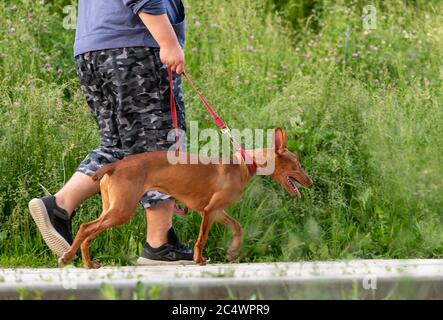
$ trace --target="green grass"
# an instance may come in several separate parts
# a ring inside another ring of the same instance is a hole
[[[280,126],[288,130],[290,148],[300,155],[304,166],[316,182],[311,189],[303,189],[304,200],[295,200],[268,178],[256,178],[248,188],[240,202],[228,210],[245,227],[245,239],[240,261],[288,261],[349,258],[437,258],[443,256],[443,103],[442,94],[443,10],[441,1],[374,1],[377,8],[377,28],[366,34],[362,28],[362,1],[273,1],[254,1],[188,0],[187,5],[188,37],[186,51],[188,69],[196,83],[232,128],[269,128]],[[27,203],[33,197],[56,192],[71,175],[79,163],[98,142],[97,130],[88,110],[74,71],[72,53],[74,31],[62,29],[63,7],[71,1],[29,1],[1,2],[0,27],[0,266],[56,266],[56,259],[45,246],[27,210]],[[129,264],[137,257],[145,237],[145,217],[139,208],[136,217],[127,225],[104,232],[92,244],[92,255],[105,264]],[[224,261],[231,234],[217,224],[211,231],[206,250],[214,261]],[[200,217],[196,212],[184,217],[176,217],[175,226],[185,243],[192,246],[198,233]],[[214,127],[191,89],[185,85],[188,120],[198,120],[201,127]],[[94,196],[79,208],[74,227],[97,216],[101,207],[100,199]]]

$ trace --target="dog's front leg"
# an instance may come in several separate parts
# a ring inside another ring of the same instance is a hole
[[[199,234],[194,250],[194,260],[197,264],[204,265],[206,264],[206,260],[203,256],[203,251],[208,237],[209,231],[218,213],[217,211],[209,211],[209,212],[204,210],[202,213],[202,218],[200,230]]]

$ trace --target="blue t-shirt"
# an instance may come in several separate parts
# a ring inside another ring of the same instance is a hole
[[[185,11],[181,0],[78,0],[78,12],[76,33],[74,47],[74,56],[90,51],[100,50],[113,48],[143,46],[154,47],[159,47],[159,46],[137,14],[141,10],[146,13],[158,15],[166,13],[173,27],[179,42],[183,48],[185,40]]]

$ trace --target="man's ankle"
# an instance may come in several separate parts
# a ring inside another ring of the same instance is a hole
[[[147,243],[151,248],[156,249],[168,243],[166,239],[164,240],[154,239],[150,239],[146,241],[148,242]]]
[[[69,219],[70,218],[74,210],[73,208],[72,208],[65,202],[63,197],[58,196],[54,195],[56,205],[60,208],[64,210],[65,210],[68,215]]]

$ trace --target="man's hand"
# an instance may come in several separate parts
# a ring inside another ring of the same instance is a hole
[[[160,57],[161,61],[169,67],[178,74],[180,74],[184,71],[185,59],[184,55],[183,50],[177,42],[175,45],[165,45],[160,47]]]
[[[160,60],[178,74],[181,74],[184,70],[185,60],[183,51],[179,44],[173,28],[172,27],[166,14],[156,15],[149,14],[140,11],[139,16],[160,47]]]

